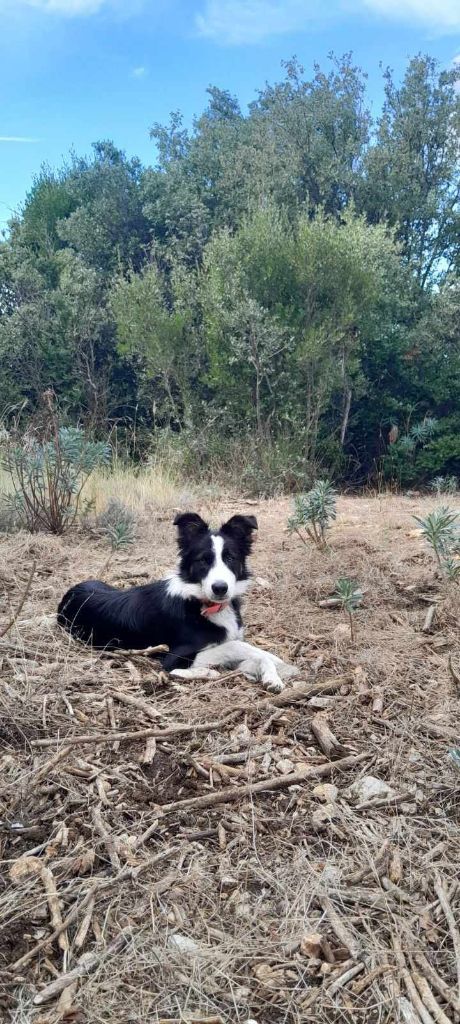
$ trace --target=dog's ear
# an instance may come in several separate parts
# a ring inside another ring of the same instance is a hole
[[[221,526],[221,533],[231,536],[238,544],[245,554],[249,554],[253,543],[253,532],[258,529],[257,519],[253,516],[235,515]]]
[[[188,512],[177,515],[172,524],[178,527],[178,543],[181,550],[186,547],[198,536],[205,533],[208,529],[208,524],[196,513]]]

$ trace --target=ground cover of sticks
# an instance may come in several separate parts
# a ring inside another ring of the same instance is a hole
[[[458,742],[460,689],[460,599],[440,579],[410,515],[427,513],[434,501],[415,497],[342,498],[327,552],[308,551],[284,530],[290,502],[222,502],[197,509],[214,520],[248,508],[258,516],[260,529],[253,559],[255,582],[246,610],[247,637],[297,664],[300,678],[279,696],[271,696],[233,671],[216,682],[179,683],[162,675],[154,654],[95,654],[79,646],[58,630],[51,617],[66,586],[97,574],[108,555],[100,543],[82,533],[62,538],[22,534],[0,540],[0,633],[11,622],[27,589],[21,613],[0,639],[0,1019],[15,1024],[177,1022],[182,1024],[336,1022],[432,1024],[460,1021],[459,770],[447,752]],[[160,575],[174,563],[173,509],[150,515],[146,510],[135,548],[111,561],[105,579],[123,587]],[[325,605],[341,575],[353,578],[365,592],[351,644],[347,616]]]

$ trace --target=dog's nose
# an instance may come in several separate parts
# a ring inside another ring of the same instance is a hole
[[[212,585],[212,591],[215,596],[220,599],[224,598],[226,596],[228,589],[228,584],[224,581],[216,580]]]

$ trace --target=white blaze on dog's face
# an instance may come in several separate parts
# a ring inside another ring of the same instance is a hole
[[[225,603],[244,594],[248,586],[250,574],[245,560],[251,549],[252,533],[257,527],[255,517],[235,516],[222,526],[218,533],[211,533],[206,523],[197,514],[187,513],[176,518],[175,523],[180,531],[178,539],[180,554],[178,573],[170,580],[169,594],[186,598],[194,597],[203,602]]]

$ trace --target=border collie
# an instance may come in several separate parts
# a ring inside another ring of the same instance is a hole
[[[173,522],[178,529],[179,560],[177,570],[165,578],[145,585],[119,590],[101,581],[89,580],[72,587],[61,600],[58,610],[58,622],[77,638],[98,648],[115,649],[142,649],[160,644],[168,645],[169,653],[160,657],[165,671],[181,678],[214,678],[218,667],[237,668],[249,678],[258,679],[272,693],[283,689],[282,679],[295,674],[295,669],[273,655],[262,651],[243,641],[241,602],[250,582],[250,573],[247,564],[257,523],[254,516],[235,515],[214,532],[198,514],[189,512],[177,516]]]

